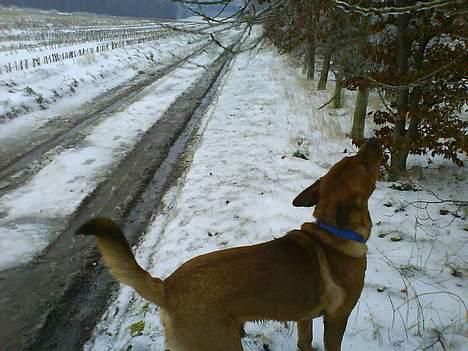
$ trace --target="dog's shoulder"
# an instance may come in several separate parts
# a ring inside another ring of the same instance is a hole
[[[283,238],[292,242],[299,246],[310,255],[316,255],[318,251],[323,251],[323,246],[318,239],[309,233],[303,230],[297,229],[288,232]]]

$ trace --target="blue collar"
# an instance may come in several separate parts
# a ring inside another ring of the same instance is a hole
[[[361,235],[353,231],[349,230],[339,229],[335,227],[322,223],[317,220],[316,223],[320,228],[326,231],[339,237],[355,241],[361,243],[365,243],[366,241]]]

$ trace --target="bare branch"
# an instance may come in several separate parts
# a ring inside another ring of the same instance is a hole
[[[455,5],[461,5],[465,2],[462,0],[433,0],[429,2],[424,2],[420,1],[413,5],[404,6],[398,7],[364,7],[357,5],[351,4],[345,1],[341,0],[333,0],[338,8],[342,9],[343,11],[348,12],[358,13],[365,16],[372,15],[396,15],[414,12],[424,11],[436,8]]]
[[[410,83],[399,85],[394,85],[382,82],[377,80],[371,76],[369,76],[369,80],[374,83],[380,86],[390,89],[396,89],[413,88],[425,85],[427,82],[429,80],[437,74],[442,72],[454,65],[457,64],[459,59],[463,59],[467,53],[461,53],[452,60],[445,65],[437,69],[422,77],[421,77]]]

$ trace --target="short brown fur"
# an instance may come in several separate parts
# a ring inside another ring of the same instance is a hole
[[[125,238],[119,227],[112,220],[97,218],[89,221],[79,229],[79,233],[96,235],[98,246],[106,264],[120,281],[131,286],[145,298],[161,307],[161,318],[165,329],[166,349],[172,351],[242,351],[241,340],[245,321],[260,320],[298,321],[298,348],[303,351],[312,351],[312,318],[324,315],[324,342],[326,351],[341,351],[341,343],[349,315],[357,302],[363,288],[367,248],[365,244],[337,237],[322,230],[315,223],[304,223],[300,230],[294,230],[279,239],[260,244],[218,251],[196,257],[186,262],[164,281],[152,277],[137,264]],[[294,206],[315,206],[314,215],[321,222],[343,229],[353,230],[368,240],[372,225],[367,206],[368,199],[374,190],[382,157],[381,145],[374,139],[369,139],[355,156],[345,158],[333,166],[328,173],[300,194],[293,202]]]

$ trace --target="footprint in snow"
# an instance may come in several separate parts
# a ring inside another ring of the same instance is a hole
[[[88,159],[82,164],[85,165],[89,165],[95,162],[97,160],[94,158],[90,158],[92,159]]]

